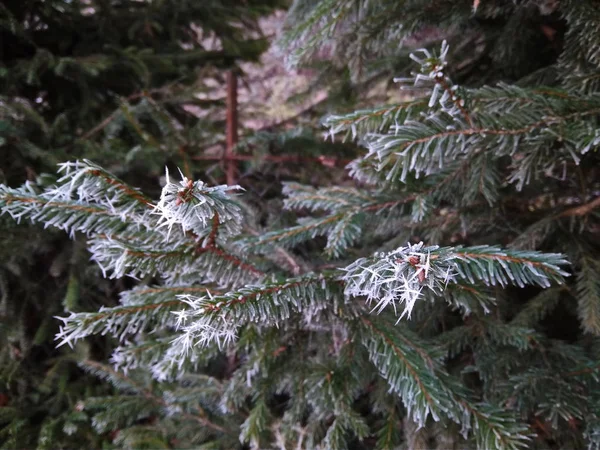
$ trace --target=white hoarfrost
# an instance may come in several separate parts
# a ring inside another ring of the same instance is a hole
[[[448,259],[436,254],[433,258],[431,253],[439,247],[424,247],[422,242],[418,244],[410,244],[387,253],[380,253],[371,258],[362,258],[345,268],[345,274],[343,278],[346,283],[345,294],[352,296],[360,296],[365,297],[368,303],[375,303],[373,311],[380,312],[390,306],[397,312],[399,306],[403,308],[399,320],[405,316],[409,318],[416,302],[422,297],[422,290],[426,288],[439,292],[454,278],[453,264]]]
[[[181,226],[183,232],[191,231],[200,236],[206,236],[211,230],[211,220],[218,214],[219,226],[223,225],[231,235],[240,231],[242,216],[241,208],[230,198],[230,191],[243,190],[239,185],[233,186],[222,185],[211,187],[200,181],[193,181],[181,174],[182,180],[178,183],[171,182],[167,168],[166,173],[166,183],[162,191],[160,199],[155,208],[155,214],[159,215],[158,226],[167,228],[170,234],[172,228],[176,225]]]

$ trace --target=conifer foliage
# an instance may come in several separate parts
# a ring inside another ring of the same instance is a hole
[[[115,431],[115,444],[128,447],[201,446],[208,448],[397,448],[598,448],[600,444],[599,352],[600,302],[598,283],[598,126],[600,98],[592,83],[573,84],[574,75],[590,80],[600,71],[593,51],[583,51],[594,16],[583,18],[583,1],[559,4],[568,28],[564,53],[551,68],[558,75],[552,87],[529,82],[472,87],[453,82],[449,43],[413,52],[414,74],[396,81],[413,93],[413,101],[329,116],[325,121],[331,136],[345,136],[363,145],[365,152],[348,166],[355,185],[311,186],[287,182],[285,208],[298,214],[297,226],[251,233],[248,226],[256,212],[246,204],[239,186],[209,186],[202,181],[168,175],[160,199],[153,199],[88,160],[61,164],[59,180],[49,189],[26,183],[22,188],[0,187],[0,209],[17,220],[32,220],[73,233],[87,233],[89,253],[107,277],[132,276],[145,281],[121,295],[119,306],[63,317],[58,344],[70,344],[95,334],[109,334],[120,339],[108,365],[86,360],[82,366],[115,384],[122,395],[87,399],[80,407],[92,412],[97,431]],[[292,36],[304,50],[318,42],[313,36],[349,39],[340,17],[389,21],[384,2],[339,1],[299,2],[291,10],[304,18]],[[501,17],[509,30],[523,14],[560,14],[553,2],[515,2],[510,6],[492,8],[493,2],[426,2],[406,2],[406,9],[406,29],[413,33],[429,23],[418,14],[446,5],[448,14],[467,12],[483,19]],[[376,37],[401,38],[377,29]],[[309,253],[320,245],[322,256]]]
[[[223,140],[224,98],[214,93],[214,86],[224,85],[224,73],[244,61],[256,61],[268,43],[258,25],[258,19],[280,5],[277,1],[201,1],[7,0],[0,3],[0,182],[13,186],[35,180],[37,189],[53,184],[56,164],[70,159],[88,157],[133,183],[161,192],[157,181],[170,161],[188,171],[199,170],[190,153]],[[107,435],[95,434],[85,425],[87,412],[76,409],[78,399],[106,392],[111,386],[83,373],[74,362],[74,352],[55,349],[54,335],[59,327],[54,315],[63,315],[65,310],[89,310],[113,303],[122,281],[103,280],[98,267],[89,263],[83,238],[69,242],[67,235],[34,226],[18,226],[6,215],[0,222],[0,448],[100,448]],[[108,336],[86,342],[77,349],[78,358],[90,352],[100,359],[107,353]]]

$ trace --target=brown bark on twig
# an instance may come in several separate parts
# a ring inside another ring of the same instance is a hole
[[[574,216],[581,216],[586,215],[593,211],[595,208],[600,207],[600,197],[596,197],[596,198],[588,203],[568,209],[559,214],[559,217]]]
[[[226,135],[225,161],[226,183],[231,186],[237,183],[235,179],[236,162],[233,154],[233,150],[238,141],[238,122],[237,99],[237,76],[231,69],[227,74],[227,96]],[[227,373],[227,377],[231,376],[238,364],[237,353],[233,350],[227,353],[228,362]]]
[[[233,150],[238,141],[238,122],[237,99],[237,76],[232,70],[227,73],[227,105],[226,128],[226,138],[225,161],[226,181],[228,185],[235,185],[235,160],[233,157]]]
[[[268,161],[274,163],[295,163],[314,162],[329,167],[338,166],[343,167],[353,160],[349,158],[337,158],[328,156],[310,157],[305,157],[298,155],[262,155],[257,159]],[[252,155],[243,155],[235,154],[229,156],[227,159],[231,161],[252,161],[258,158]],[[195,155],[190,158],[196,160],[204,160],[209,161],[220,160],[219,156],[205,155]]]

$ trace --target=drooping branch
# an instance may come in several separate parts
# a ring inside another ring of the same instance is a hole
[[[156,395],[151,391],[141,386],[121,372],[115,370],[110,367],[91,360],[85,360],[82,364],[93,371],[97,374],[101,374],[113,378],[118,379],[130,385],[139,393],[152,402],[163,408],[168,408],[169,404],[163,398]],[[193,414],[186,411],[180,411],[181,416],[189,420],[192,420],[204,426],[219,432],[227,434],[229,433],[225,428],[211,421],[207,418],[205,413],[197,414]],[[199,403],[195,406],[201,410]]]

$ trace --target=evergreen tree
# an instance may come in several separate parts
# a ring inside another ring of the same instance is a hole
[[[314,186],[292,182],[284,184],[285,208],[298,213],[298,225],[254,233],[260,214],[247,204],[238,186],[210,185],[181,175],[181,181],[168,177],[157,202],[90,160],[62,164],[57,182],[46,188],[29,183],[20,188],[1,187],[0,206],[6,215],[89,236],[88,249],[107,278],[135,277],[147,281],[121,294],[120,306],[66,316],[57,339],[68,345],[95,334],[109,334],[120,339],[109,366],[83,359],[82,366],[114,383],[122,395],[88,398],[80,408],[93,414],[96,430],[113,432],[118,446],[237,448],[240,444],[258,448],[600,448],[598,339],[600,298],[597,238],[600,183],[597,177],[600,100],[595,81],[600,70],[595,43],[600,16],[592,1],[421,1],[299,0],[293,4],[284,44],[300,50],[291,53],[294,65],[326,49],[359,80],[377,59],[405,60],[397,44],[447,37],[436,50],[412,50],[415,73],[397,81],[413,95],[410,101],[326,117],[329,133],[357,140],[366,150],[348,166],[355,185]],[[475,55],[458,43],[481,42]],[[527,36],[536,36],[526,48],[518,45]]]
[[[165,164],[177,164],[190,173],[210,166],[192,161],[193,152],[224,139],[224,96],[201,96],[224,83],[225,70],[235,69],[241,61],[256,61],[269,42],[258,26],[258,19],[278,7],[276,0],[226,1],[124,1],[7,0],[0,5],[0,182],[15,186],[28,179],[41,188],[52,184],[56,163],[72,158],[90,157],[134,183],[155,189]],[[87,424],[87,413],[76,408],[79,399],[107,392],[106,386],[79,370],[73,360],[91,355],[103,359],[111,345],[99,338],[79,348],[75,359],[72,352],[56,351],[54,337],[59,327],[53,316],[69,311],[96,309],[102,305],[115,304],[115,296],[129,284],[103,281],[100,271],[90,263],[83,238],[72,243],[61,233],[50,233],[37,226],[18,227],[5,216],[0,219],[0,317],[0,446],[4,448],[98,448],[107,436],[95,435]]]

